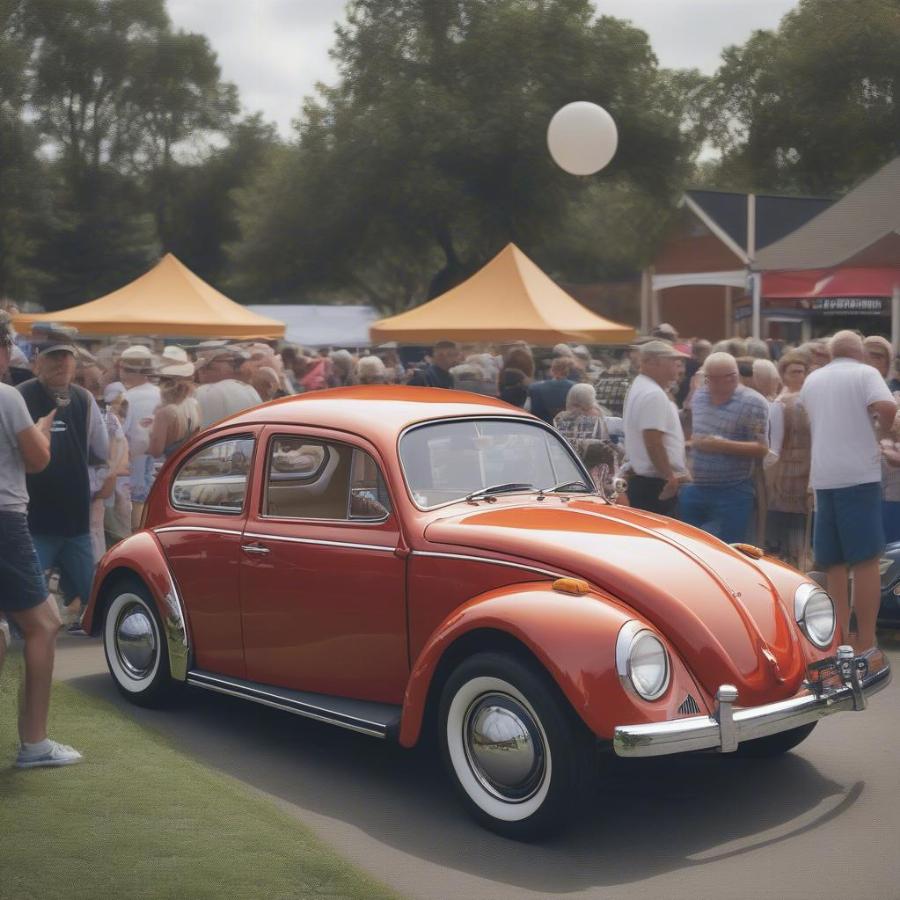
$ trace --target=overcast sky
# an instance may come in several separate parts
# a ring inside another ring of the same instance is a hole
[[[334,22],[343,17],[344,0],[168,0],[169,13],[176,27],[206,35],[216,51],[225,79],[237,84],[246,111],[262,111],[267,119],[276,122],[283,136],[291,134],[290,121],[298,115],[303,97],[313,92],[316,81],[334,82],[335,69],[327,53],[333,42]],[[755,29],[776,27],[782,15],[796,5],[797,0],[596,0],[597,12],[628,19],[647,32],[663,67],[697,67],[709,74],[716,69],[721,50],[728,45],[743,43]]]

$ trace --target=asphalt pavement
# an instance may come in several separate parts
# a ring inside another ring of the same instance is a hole
[[[144,711],[121,698],[107,673],[100,640],[62,636],[58,651],[56,675],[81,690],[111,701],[125,715],[168,736],[177,747],[268,796],[307,825],[347,859],[410,898],[521,898],[563,895],[567,898],[808,898],[900,898],[900,641],[883,641],[895,673],[895,682],[873,699],[866,713],[842,713],[821,721],[809,739],[781,759],[754,761],[711,755],[638,761],[606,758],[592,811],[564,835],[539,845],[519,844],[488,833],[468,819],[456,802],[438,761],[430,756],[226,696],[191,688],[173,709]]]

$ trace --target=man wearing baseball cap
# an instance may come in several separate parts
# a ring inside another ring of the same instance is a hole
[[[0,670],[4,660],[9,633],[4,616],[15,622],[25,639],[25,686],[18,727],[21,744],[16,764],[20,768],[67,765],[81,761],[81,754],[72,748],[48,739],[47,725],[56,639],[60,624],[59,613],[48,591],[27,523],[28,494],[26,481],[27,473],[37,474],[50,463],[50,432],[56,411],[52,409],[35,424],[20,393],[12,386],[0,382]],[[0,323],[0,376],[8,366],[12,345],[12,333],[7,323]]]
[[[200,406],[203,427],[251,407],[260,405],[262,401],[257,391],[250,385],[235,378],[236,371],[245,359],[239,348],[216,342],[206,342],[198,347],[196,362],[197,376],[200,386],[196,392],[196,398]]]
[[[35,346],[37,354],[34,364],[36,377],[18,386],[34,422],[56,411],[50,431],[51,461],[43,471],[27,475],[27,486],[30,499],[28,521],[42,569],[59,568],[61,586],[66,604],[73,606],[73,613],[78,617],[89,596],[95,566],[90,531],[90,509],[91,495],[88,466],[105,462],[108,455],[108,438],[97,403],[88,391],[73,383],[76,367],[77,348],[69,332],[48,330]]]
[[[685,440],[677,410],[667,392],[677,377],[679,361],[685,356],[665,340],[652,340],[640,345],[640,371],[625,397],[623,419],[626,453],[632,473],[628,483],[628,495],[630,506],[666,515],[673,515],[677,504],[677,494],[682,483],[689,480],[685,456]]]

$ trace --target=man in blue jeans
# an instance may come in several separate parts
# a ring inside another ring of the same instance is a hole
[[[740,384],[737,362],[729,353],[713,353],[704,364],[705,385],[696,392],[693,400],[692,469],[693,483],[684,486],[680,493],[679,516],[683,521],[701,528],[728,543],[744,541],[753,506],[754,494],[752,474],[754,461],[765,457],[768,450],[768,403],[759,393]]]
[[[89,598],[94,569],[93,548],[90,533],[90,492],[89,465],[103,464],[108,458],[108,435],[95,399],[83,388],[72,383],[75,374],[77,349],[69,334],[50,332],[38,348],[35,364],[36,377],[17,387],[35,423],[55,410],[50,433],[51,460],[47,467],[26,477],[29,497],[28,524],[42,569],[59,567],[61,587],[67,603],[78,619]]]

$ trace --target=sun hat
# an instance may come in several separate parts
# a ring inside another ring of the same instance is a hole
[[[127,370],[134,371],[144,372],[152,370],[154,359],[152,352],[148,347],[138,344],[134,344],[123,350],[118,360]]]
[[[165,366],[158,371],[159,378],[192,378],[195,372],[195,366],[189,362],[177,363]]]
[[[126,389],[122,382],[113,382],[106,386],[103,393],[103,399],[107,404],[115,402],[117,399],[125,393]]]
[[[651,340],[639,346],[641,359],[656,358],[687,358],[688,355],[675,348],[671,343],[663,340]]]
[[[243,353],[233,346],[223,342],[217,346],[206,346],[198,345],[197,353],[195,363],[197,369],[204,367],[216,359],[223,358],[237,359],[243,357]]]
[[[179,346],[175,345],[168,345],[163,350],[161,354],[161,361],[169,360],[178,363],[185,363],[189,362],[188,356],[186,350]]]

